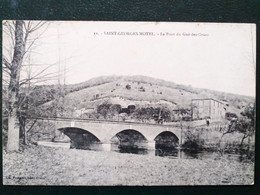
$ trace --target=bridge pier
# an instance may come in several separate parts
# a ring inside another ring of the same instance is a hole
[[[111,143],[102,143],[101,146],[104,152],[105,151],[111,151]]]
[[[148,140],[147,147],[148,145],[148,150],[155,150],[155,146],[156,142],[153,140],[149,141]]]

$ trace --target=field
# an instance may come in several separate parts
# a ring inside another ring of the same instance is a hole
[[[248,185],[253,184],[254,178],[254,164],[251,162],[238,162],[227,158],[221,157],[217,154],[214,159],[206,159],[202,160],[196,159],[172,159],[163,157],[116,153],[117,152],[93,151],[59,148],[55,148],[39,146],[27,146],[23,152],[15,153],[3,153],[3,184],[6,185],[242,185]]]
[[[155,108],[159,106],[167,107],[171,110],[182,108],[190,109],[191,99],[202,98],[212,98],[220,101],[224,103],[227,110],[225,111],[235,113],[239,116],[240,114],[248,104],[254,102],[254,98],[250,97],[220,92],[204,89],[193,88],[192,86],[187,86],[175,84],[175,83],[149,77],[141,76],[128,76],[123,77],[107,76],[108,77],[103,76],[94,78],[83,83],[75,85],[70,85],[66,86],[66,94],[63,100],[64,101],[62,105],[69,116],[77,114],[72,110],[75,109],[80,113],[85,111],[85,108],[89,112],[95,110],[97,106],[103,103],[119,104],[123,109],[131,105],[135,105],[138,107],[147,107],[151,106]],[[51,107],[55,104],[52,100],[53,100],[53,93],[50,86],[42,86],[40,90],[36,90],[36,97],[45,98],[45,104],[42,104],[41,109],[47,109]],[[53,85],[53,91],[57,90]],[[129,85],[128,90],[125,86]]]

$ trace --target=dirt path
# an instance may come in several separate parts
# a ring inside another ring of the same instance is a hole
[[[151,156],[128,154],[124,154],[113,152],[99,152],[82,150],[45,147],[29,147],[20,153],[3,154],[3,183],[10,185],[227,185],[252,184],[254,176],[254,163],[241,163],[224,159],[220,159],[216,160],[212,159],[203,160],[193,159],[173,159]]]

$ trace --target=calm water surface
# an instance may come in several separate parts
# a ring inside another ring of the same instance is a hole
[[[157,156],[169,158],[174,159],[213,159],[217,160],[223,158],[230,160],[234,160],[240,162],[247,159],[247,157],[245,154],[233,153],[224,153],[223,157],[222,158],[219,152],[217,152],[201,151],[180,149],[175,147],[165,147],[157,146],[156,144],[155,150],[148,149],[143,143],[141,146],[136,145],[132,146],[121,146],[118,144],[109,144],[109,149],[105,149],[112,152],[125,153],[135,154],[140,155],[144,155]],[[104,149],[104,145],[102,148],[100,144],[92,144],[87,150],[103,151]]]

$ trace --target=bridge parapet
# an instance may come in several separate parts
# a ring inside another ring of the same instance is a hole
[[[124,130],[134,130],[140,133],[146,138],[148,142],[154,142],[155,137],[161,133],[165,131],[169,131],[176,135],[178,139],[184,141],[182,134],[182,131],[185,131],[187,127],[192,128],[201,124],[205,124],[205,121],[199,121],[181,122],[183,123],[178,122],[169,124],[156,124],[132,122],[105,121],[97,120],[87,120],[75,119],[53,118],[42,118],[42,120],[46,120],[55,124],[56,129],[69,128],[78,128],[90,133],[97,137],[102,143],[110,143],[112,138],[120,132]]]
[[[103,120],[84,119],[66,118],[40,118],[41,120],[54,121],[65,121],[90,123],[94,123],[111,124],[123,124],[136,125],[153,126],[157,126],[162,127],[160,126],[171,127],[180,127],[182,122],[182,124],[185,124],[185,126],[194,127],[204,125],[206,124],[205,120],[188,121],[165,123],[161,124],[155,123],[134,122],[135,121],[121,121]],[[219,121],[211,121],[216,123]],[[219,123],[221,123],[220,121]]]
[[[123,124],[136,125],[153,126],[158,126],[175,127],[180,127],[180,122],[166,123],[162,124],[154,123],[145,123],[141,122],[125,121],[119,121],[105,120],[101,120],[83,119],[65,118],[41,118],[41,120],[55,121],[59,121],[59,122],[63,121],[65,122],[69,121],[89,123],[94,123],[111,124]],[[189,123],[191,123],[190,121]]]

